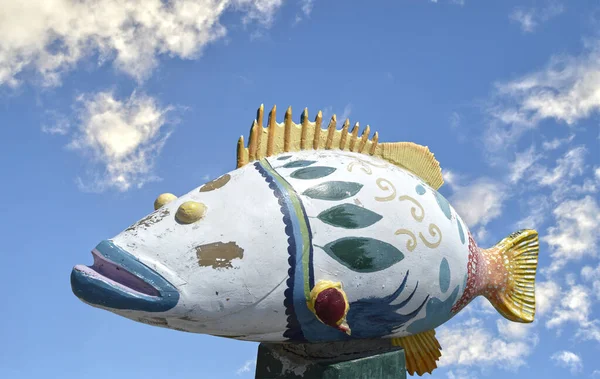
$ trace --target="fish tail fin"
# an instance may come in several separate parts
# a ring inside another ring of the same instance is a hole
[[[539,247],[537,231],[526,229],[513,233],[490,249],[482,249],[483,254],[487,256],[489,262],[488,269],[487,288],[484,292],[484,296],[488,299],[499,313],[509,320],[517,322],[528,323],[533,322],[535,313],[535,277],[537,268]],[[498,263],[497,269],[492,272],[491,266],[494,262]]]

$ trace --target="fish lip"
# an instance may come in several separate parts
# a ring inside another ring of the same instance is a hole
[[[98,244],[92,252],[95,261],[92,266],[76,265],[71,272],[71,285],[73,293],[81,300],[92,305],[109,309],[130,310],[153,312],[162,312],[170,310],[178,303],[180,295],[176,288],[162,276],[129,253],[109,240],[105,240]]]

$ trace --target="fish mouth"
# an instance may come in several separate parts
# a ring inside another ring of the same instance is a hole
[[[132,255],[109,240],[104,240],[92,251],[93,259],[92,266],[76,265],[73,269],[71,275],[71,285],[73,293],[81,300],[92,305],[110,309],[133,310],[151,312],[163,312],[175,307],[179,299],[179,293],[175,287],[155,271],[144,264]]]

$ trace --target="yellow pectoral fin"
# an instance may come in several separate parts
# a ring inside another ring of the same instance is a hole
[[[420,376],[427,372],[430,373],[437,367],[437,361],[441,356],[441,347],[435,336],[435,331],[431,330],[414,335],[404,337],[392,338],[392,345],[402,347],[405,352],[407,370],[411,376],[416,372]]]

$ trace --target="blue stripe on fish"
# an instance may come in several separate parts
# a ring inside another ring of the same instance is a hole
[[[273,174],[274,172],[269,163],[264,160],[254,162],[255,168],[265,179],[269,186],[274,192],[280,206],[280,210],[283,215],[283,221],[285,225],[285,232],[288,237],[288,252],[289,256],[288,260],[290,267],[288,270],[288,278],[286,282],[287,288],[284,293],[284,305],[286,309],[287,321],[286,330],[283,335],[290,340],[299,341],[306,341],[296,315],[293,298],[293,291],[295,279],[295,274],[297,251],[296,240],[294,233],[293,217],[290,213],[290,206],[287,191],[282,191]]]
[[[263,159],[254,163],[255,167],[265,179],[278,199],[285,226],[285,232],[288,237],[288,250],[290,267],[288,271],[289,278],[286,282],[287,288],[284,293],[284,305],[286,309],[287,321],[287,328],[283,335],[293,341],[308,341],[312,342],[345,339],[345,334],[320,322],[307,306],[307,300],[314,285],[314,274],[312,233],[306,211],[298,194],[288,182],[274,170],[267,160]]]

